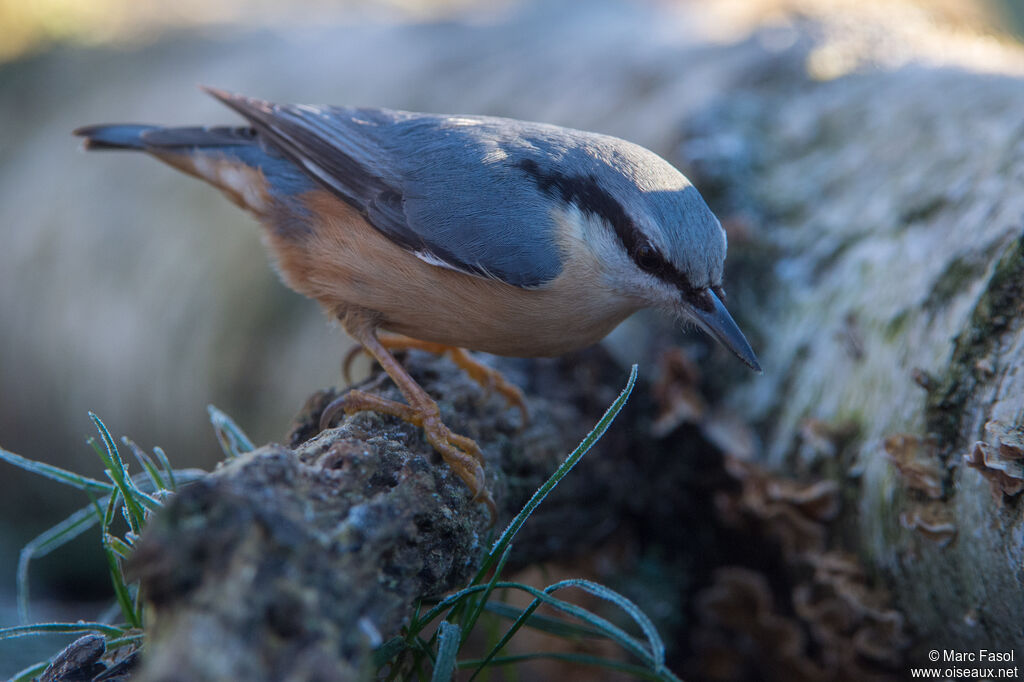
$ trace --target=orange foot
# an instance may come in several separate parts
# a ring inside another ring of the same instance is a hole
[[[390,351],[415,349],[439,355],[448,354],[452,361],[488,393],[496,391],[503,396],[509,406],[517,408],[521,415],[523,428],[529,423],[529,414],[524,395],[520,389],[506,379],[502,373],[485,365],[474,358],[464,349],[437,343],[427,342],[399,335],[389,335],[379,337],[380,344]],[[343,375],[347,383],[351,383],[350,373],[351,365],[356,356],[363,352],[369,353],[365,347],[358,346],[351,349],[346,355],[343,362]]]
[[[487,506],[492,526],[497,520],[497,511],[495,503],[487,488],[483,467],[484,461],[482,453],[476,442],[469,438],[452,432],[442,421],[437,404],[397,361],[373,329],[354,325],[348,331],[382,367],[394,381],[407,400],[406,404],[357,390],[352,390],[332,401],[324,410],[320,419],[320,429],[325,430],[342,413],[349,415],[364,411],[373,411],[394,416],[423,429],[428,442],[436,449],[455,474],[468,485],[474,502],[481,502]],[[346,358],[346,370],[350,359]]]

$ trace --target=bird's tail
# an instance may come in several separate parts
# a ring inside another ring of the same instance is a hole
[[[155,153],[166,151],[247,146],[254,144],[255,131],[250,127],[163,127],[150,125],[128,124],[101,124],[82,127],[72,131],[74,135],[85,138],[84,147],[88,150],[125,149],[148,151]]]
[[[177,169],[206,181],[220,189],[235,203],[260,215],[268,211],[270,197],[306,189],[310,183],[290,162],[264,148],[256,138],[256,132],[250,127],[166,127],[132,124],[102,124],[78,128],[73,134],[84,138],[84,148],[88,150],[134,150],[146,152]]]
[[[84,138],[84,148],[90,150],[115,149],[133,149],[144,150],[146,146],[141,139],[145,133],[159,129],[155,126],[130,124],[114,124],[112,125],[99,125],[82,127],[75,130],[73,134]]]

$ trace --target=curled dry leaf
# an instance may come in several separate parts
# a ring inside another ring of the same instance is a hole
[[[836,483],[826,480],[803,483],[775,476],[752,463],[726,455],[724,461],[726,471],[741,484],[739,495],[719,495],[716,502],[724,520],[732,525],[742,525],[745,519],[755,527],[779,541],[785,553],[791,560],[806,552],[818,552],[824,549],[825,528],[824,522],[834,519],[839,510],[839,492]]]
[[[814,577],[797,585],[792,592],[793,611],[775,606],[778,602],[766,577],[760,573],[746,568],[728,567],[715,571],[712,585],[698,596],[696,604],[700,625],[696,630],[695,647],[702,652],[700,671],[702,679],[726,680],[757,679],[795,681],[891,680],[888,671],[900,666],[902,650],[907,646],[903,617],[899,612],[883,608],[889,597],[887,593],[866,587],[862,570],[851,555],[834,552],[821,555]]]
[[[732,649],[735,657],[737,638],[742,640],[741,648],[754,660],[770,664],[772,671],[789,680],[816,680],[827,679],[823,671],[807,657],[805,635],[797,622],[778,613],[767,579],[759,573],[742,567],[726,567],[715,571],[712,585],[698,596],[696,606],[701,623],[697,631],[701,640],[697,648],[719,651]],[[724,666],[720,660],[711,670],[707,661],[702,665],[704,676],[719,672],[713,679],[738,679],[742,673],[738,665]]]
[[[900,524],[903,528],[917,532],[929,540],[936,543],[941,547],[948,545],[955,537],[957,528],[951,519],[951,513],[944,505],[937,503],[917,506],[901,513],[899,518]]]
[[[769,499],[790,504],[804,515],[814,520],[821,521],[830,521],[835,518],[839,510],[839,490],[837,484],[830,480],[821,480],[808,484],[802,484],[786,479],[769,480],[765,490]]]
[[[768,538],[780,546],[788,583],[769,582],[759,571],[734,567],[716,572],[714,583],[697,599],[702,625],[694,645],[701,655],[700,675],[706,679],[739,680],[764,673],[766,660],[771,662],[770,680],[893,680],[889,673],[899,667],[908,642],[901,613],[891,608],[891,596],[884,590],[870,585],[866,574],[854,554],[827,549],[828,523],[838,516],[840,502],[838,485],[826,479],[805,483],[777,476],[746,460],[726,455],[723,460],[726,472],[737,482],[739,490],[721,492],[714,498],[721,521],[763,539]],[[775,604],[789,601],[791,609],[776,610]],[[773,576],[777,569],[767,569]]]
[[[939,458],[937,444],[934,439],[907,434],[897,434],[886,437],[883,442],[883,449],[888,460],[893,463],[900,475],[905,486],[909,489],[920,492],[932,499],[942,498],[944,472]]]
[[[1024,491],[1024,434],[1019,426],[1011,426],[997,420],[991,420],[985,424],[986,441],[978,441],[963,458],[965,464],[970,468],[976,469],[988,480],[994,497],[1015,496]]]
[[[997,420],[991,420],[985,424],[985,430],[988,442],[993,443],[998,447],[1000,457],[1009,460],[1024,460],[1024,428],[1014,425],[1009,425]]]

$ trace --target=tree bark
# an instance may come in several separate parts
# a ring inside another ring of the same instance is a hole
[[[1020,571],[1024,542],[1020,493],[1024,486],[1024,194],[1024,149],[1019,112],[1024,109],[1021,78],[917,65],[893,70],[867,70],[823,83],[782,68],[720,98],[686,122],[680,150],[692,178],[709,193],[730,233],[730,290],[767,373],[762,377],[731,384],[723,401],[751,425],[758,443],[720,441],[727,470],[741,487],[722,496],[718,521],[763,538],[782,553],[780,559],[745,558],[716,573],[695,600],[704,630],[694,642],[695,670],[714,679],[743,679],[769,662],[772,679],[865,679],[871,670],[904,676],[912,666],[928,666],[930,650],[1010,652],[1022,639],[1019,615],[1024,608]],[[762,617],[750,618],[750,599],[762,604]],[[822,43],[811,39],[805,54],[808,62]],[[800,494],[780,492],[799,480]],[[736,656],[746,640],[754,654]],[[1024,62],[1018,51],[1010,61],[1017,70]]]
[[[319,415],[334,391],[314,395],[291,431],[292,448],[272,443],[223,464],[209,477],[177,494],[150,524],[129,564],[150,604],[147,648],[140,680],[217,680],[229,678],[252,680],[351,680],[372,676],[372,649],[397,633],[417,598],[439,595],[464,585],[479,565],[492,536],[485,507],[472,502],[467,488],[432,451],[416,427],[368,412],[346,418],[339,427],[317,434]],[[595,349],[568,362],[507,363],[511,374],[530,366],[532,393],[529,403],[532,420],[520,430],[518,412],[484,391],[447,361],[410,351],[405,364],[426,389],[439,396],[445,421],[456,431],[473,437],[485,452],[488,483],[500,510],[499,531],[570,451],[615,395],[608,374],[620,374],[604,354]],[[616,505],[601,505],[614,481],[636,482],[643,474],[627,460],[610,473],[607,466],[582,467],[575,479],[556,493],[521,538],[524,549],[515,553],[513,566],[563,553],[601,540]],[[379,373],[359,387],[392,399],[402,399],[386,375]]]
[[[733,391],[729,403],[755,423],[765,442],[759,460],[773,469],[835,481],[845,502],[840,521],[853,535],[848,546],[884,576],[917,638],[918,655],[931,648],[1008,649],[1021,642],[1019,616],[1024,607],[1018,567],[1024,552],[1020,506],[1022,405],[1024,397],[1024,221],[1024,149],[1019,111],[1024,110],[1022,80],[947,69],[907,69],[886,73],[869,73],[811,87],[796,97],[764,97],[747,133],[758,153],[746,189],[761,219],[750,247],[772,251],[776,265],[770,276],[755,277],[753,285],[766,294],[746,309],[754,322],[766,375]],[[841,448],[819,443],[849,433]]]

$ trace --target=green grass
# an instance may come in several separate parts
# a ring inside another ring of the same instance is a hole
[[[638,369],[634,366],[625,387],[594,428],[531,498],[494,543],[470,584],[432,605],[417,604],[413,616],[401,635],[381,645],[375,658],[384,679],[449,680],[455,670],[471,670],[470,681],[496,667],[512,665],[535,659],[551,659],[572,662],[582,666],[596,666],[630,674],[641,679],[678,681],[677,677],[665,666],[665,647],[649,618],[630,600],[607,587],[587,580],[564,580],[539,589],[525,584],[501,580],[501,574],[512,550],[513,540],[535,509],[603,435],[627,401],[635,383]],[[573,641],[601,638],[615,642],[637,662],[632,663],[587,654],[538,652],[520,655],[506,655],[504,651],[510,640],[524,627]],[[612,604],[631,620],[641,636],[637,637],[602,617],[554,594],[569,589],[586,592]],[[489,651],[481,658],[457,658],[462,646],[485,613],[499,621],[499,627],[490,630]],[[493,597],[497,593],[517,592],[528,594],[533,600],[521,610]],[[542,604],[567,617],[554,617],[535,613]],[[502,628],[501,621],[512,623]]]
[[[675,681],[679,680],[665,665],[665,647],[650,619],[629,599],[605,586],[583,579],[563,580],[541,588],[500,579],[518,532],[545,498],[603,435],[628,399],[636,381],[637,367],[632,368],[625,388],[586,437],[531,498],[492,545],[469,585],[434,603],[418,602],[402,633],[379,646],[373,656],[376,678],[389,680],[408,679],[436,682],[450,680],[457,670],[470,671],[469,680],[488,675],[491,670],[540,659],[556,660],[617,671],[642,679]],[[144,643],[144,616],[138,586],[125,581],[123,563],[149,518],[178,487],[204,476],[204,472],[172,469],[164,452],[156,447],[151,456],[125,437],[121,441],[142,469],[132,477],[118,447],[100,418],[90,414],[100,438],[89,442],[104,464],[107,481],[95,480],[0,449],[0,459],[83,491],[91,503],[29,542],[21,552],[18,569],[18,600],[21,623],[30,622],[29,569],[32,560],[50,553],[98,525],[121,622],[40,623],[0,629],[0,639],[47,634],[98,634],[106,637],[108,650],[122,646],[141,647]],[[543,652],[509,655],[506,646],[523,627],[574,642],[605,639],[616,643],[633,661],[581,653]],[[210,419],[226,457],[231,458],[253,449],[252,443],[228,416],[210,405]],[[630,624],[627,629],[562,597],[563,592],[583,592],[613,605]],[[483,632],[488,643],[486,655],[477,658],[459,657],[466,640],[476,628]],[[16,674],[14,681],[28,680],[44,671],[49,662],[41,662]],[[513,592],[524,593],[532,599],[526,608],[511,607],[504,599]],[[540,606],[550,607],[557,615],[538,613]]]
[[[108,651],[125,646],[140,647],[144,640],[142,607],[137,585],[126,582],[123,564],[148,519],[179,486],[199,479],[206,473],[198,470],[174,470],[161,448],[155,448],[151,456],[126,437],[121,441],[141,467],[141,473],[131,476],[122,454],[106,426],[96,415],[89,413],[100,439],[89,439],[89,444],[104,464],[107,481],[96,480],[45,463],[34,461],[0,448],[1,460],[85,492],[90,503],[27,543],[20,553],[17,572],[17,596],[20,626],[0,628],[0,640],[35,635],[69,634],[80,635],[93,633],[104,636]],[[30,563],[60,548],[98,525],[120,622],[30,623]],[[211,406],[211,420],[227,456],[237,455],[248,441],[231,419]],[[28,681],[42,673],[50,662],[44,661],[22,670],[12,678],[15,682]]]

